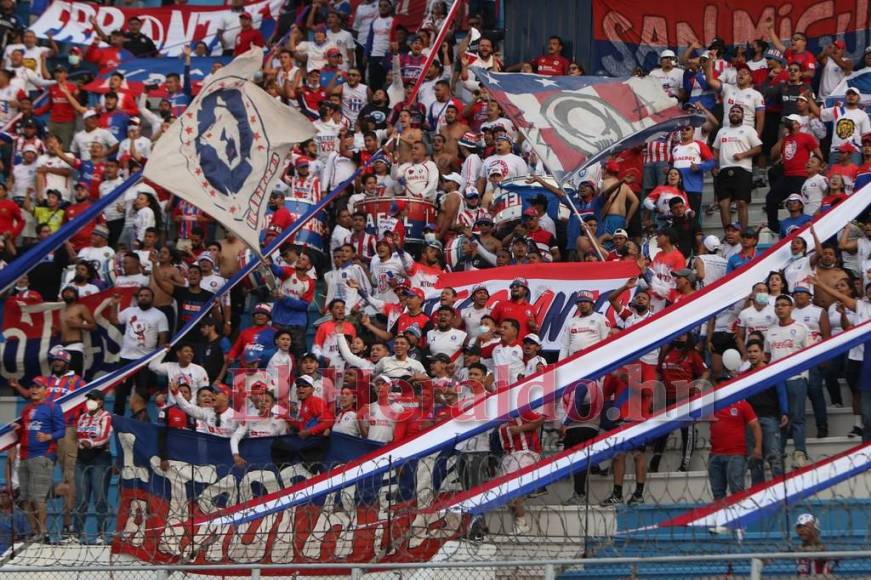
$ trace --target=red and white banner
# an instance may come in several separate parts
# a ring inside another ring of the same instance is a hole
[[[471,293],[476,286],[485,286],[491,295],[487,305],[491,310],[498,302],[510,300],[509,284],[516,278],[524,278],[528,282],[530,294],[528,299],[533,309],[539,328],[538,334],[542,340],[543,350],[559,350],[563,344],[564,328],[576,312],[575,298],[580,290],[592,291],[596,298],[596,310],[606,315],[613,326],[615,314],[607,298],[629,278],[638,274],[638,266],[633,262],[616,261],[604,263],[559,263],[509,266],[482,270],[446,274],[439,277],[437,288],[451,287],[458,292],[457,308],[461,311],[471,307]],[[621,301],[626,302],[629,292]]]
[[[91,20],[95,18],[101,30],[108,35],[112,30],[127,29],[126,23],[131,16],[138,16],[142,21],[142,33],[153,40],[159,51],[166,56],[180,55],[184,46],[189,46],[196,41],[203,41],[219,55],[222,49],[217,34],[224,27],[223,22],[231,12],[229,6],[182,6],[138,9],[99,5],[85,2],[67,2],[56,0],[30,27],[39,37],[46,38],[51,34],[56,41],[78,44],[91,44],[96,38]],[[264,21],[277,21],[284,0],[259,0],[245,6],[245,11],[252,14],[254,27],[259,29]]]

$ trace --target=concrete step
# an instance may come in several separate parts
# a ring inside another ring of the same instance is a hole
[[[616,511],[612,508],[591,508],[589,512],[582,506],[569,506],[534,503],[530,500],[526,515],[531,529],[530,537],[543,542],[563,541],[568,537],[582,537],[587,529],[591,536],[611,536],[616,532],[617,526]],[[509,510],[502,508],[487,513],[485,517],[490,536],[499,542],[505,541],[516,542],[518,537],[513,532],[514,519]]]

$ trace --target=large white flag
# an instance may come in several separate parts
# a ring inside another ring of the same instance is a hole
[[[292,145],[310,138],[316,133],[312,123],[298,112],[281,103],[250,81],[262,65],[262,52],[255,47],[206,79],[198,95],[187,109],[158,141],[144,172],[144,177],[204,210],[259,253],[259,235],[264,226],[269,196],[274,183],[279,180],[285,167],[287,155]]]

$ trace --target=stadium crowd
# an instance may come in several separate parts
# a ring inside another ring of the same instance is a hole
[[[63,300],[58,344],[49,351],[51,374],[9,386],[29,402],[23,413],[12,474],[37,536],[46,534],[46,497],[56,485],[65,498],[65,521],[71,539],[80,538],[91,501],[104,531],[111,466],[111,413],[229,438],[235,464],[246,465],[238,446],[241,438],[287,435],[273,450],[277,462],[318,461],[334,432],[385,444],[412,436],[485,396],[501,383],[515,382],[680,302],[761,255],[760,241],[782,238],[851,196],[861,175],[871,171],[871,123],[854,89],[833,107],[823,101],[853,67],[840,40],[812,55],[801,32],[784,41],[771,34],[744,47],[726,47],[722,41],[662,51],[658,68],[637,73],[661,81],[663,90],[707,119],[702,127],[687,126],[589,168],[571,190],[558,189],[527,141],[475,77],[477,69],[580,76],[584,68],[562,55],[562,40],[552,36],[544,53],[528,62],[503,64],[489,2],[473,2],[469,18],[452,26],[443,47],[431,46],[451,3],[434,0],[418,31],[394,27],[391,0],[363,0],[352,15],[348,0],[288,2],[297,11],[267,40],[239,0],[232,0],[233,11],[219,35],[224,55],[240,54],[252,46],[264,46],[263,90],[312,119],[317,136],[293,149],[281,185],[270,196],[271,226],[262,234],[265,245],[386,146],[386,154],[367,167],[334,201],[318,224],[281,248],[171,348],[168,342],[253,255],[202,208],[141,182],[21,278],[5,299],[26,304]],[[74,218],[147,162],[154,143],[193,99],[189,60],[210,50],[202,43],[184,48],[185,73],[167,76],[156,97],[131,93],[118,73],[105,93],[87,93],[82,86],[120,61],[122,51],[162,59],[135,18],[122,30],[100,31],[90,47],[38,39],[15,14],[12,0],[0,0],[3,64],[0,74],[0,119],[12,141],[1,145],[0,250],[5,265]],[[624,421],[641,420],[652,412],[650,397],[644,396],[641,417],[628,416],[624,393],[633,379],[663,381],[670,404],[683,396],[680,381],[719,381],[754,370],[871,318],[871,220],[866,216],[829,240],[794,238],[789,266],[766,276],[708,323],[645,355],[630,369],[621,369],[564,397],[556,417],[530,412],[486,434],[458,444],[460,478],[465,488],[539,460],[544,425],[557,429],[568,448]],[[747,470],[755,483],[808,463],[807,436],[828,437],[827,405],[843,406],[841,380],[848,384],[857,425],[848,435],[871,439],[871,396],[860,398],[861,347],[721,411],[711,425],[710,482],[715,499],[744,488]],[[460,310],[457,291],[435,286],[442,273],[516,265],[623,260],[639,271],[609,297],[616,323],[594,308],[598,297],[580,282],[560,352],[544,352],[528,282],[520,276],[510,284],[510,299],[492,304],[486,287],[473,288],[470,305]],[[116,387],[109,410],[103,392],[91,391],[84,408],[65,417],[54,400],[85,385],[84,334],[98,327],[93,313],[81,300],[89,295],[124,286],[137,289],[129,307],[114,298],[107,318],[122,327],[121,364],[133,362],[161,347],[167,353]],[[613,461],[614,490],[605,505],[621,504],[627,458],[635,464],[636,486],[627,502],[644,503],[645,473],[658,470],[666,439]],[[511,220],[496,214],[509,180],[540,192]],[[754,190],[765,192],[767,223],[754,226],[749,215]],[[418,239],[407,229],[408,215],[421,210],[430,217]],[[549,200],[570,196],[578,213],[549,214]],[[695,447],[693,426],[681,429],[684,471]],[[597,397],[622,410],[622,418],[588,413]],[[585,502],[586,475],[576,474],[570,503]],[[703,217],[720,212],[722,231],[702,233]],[[515,530],[529,532],[522,502],[514,502]],[[804,425],[807,399],[813,408],[814,430]],[[713,179],[714,200],[703,195],[705,181]],[[412,102],[405,101],[422,75],[421,89]],[[723,354],[740,352],[740,368]],[[431,50],[438,56],[424,71]]]

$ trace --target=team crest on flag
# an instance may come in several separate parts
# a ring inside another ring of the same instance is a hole
[[[651,78],[563,77],[542,77],[537,75],[489,72],[477,69],[476,74],[528,142],[550,172],[560,180],[602,159],[616,150],[639,145],[663,132],[670,132],[686,122],[699,126],[704,119],[681,109],[675,99],[665,94],[660,84]]]
[[[258,252],[260,232],[268,226],[267,203],[273,186],[283,173],[291,146],[312,137],[315,131],[313,125],[298,112],[277,101],[250,81],[262,62],[262,54],[256,47],[206,79],[199,94],[164,137],[159,140],[145,172],[145,177],[207,212]]]

